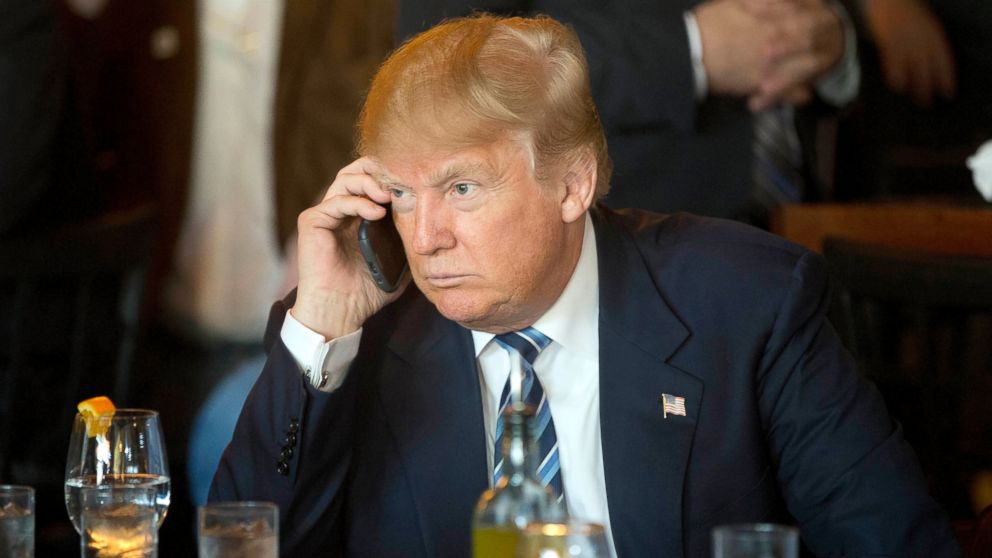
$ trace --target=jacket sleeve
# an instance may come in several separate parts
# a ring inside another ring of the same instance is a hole
[[[818,556],[957,556],[961,555],[944,511],[930,498],[915,455],[904,439],[900,426],[890,418],[879,392],[860,373],[825,316],[828,305],[825,268],[821,257],[808,253],[799,259],[765,348],[757,382],[760,413],[771,453],[776,463],[778,480],[791,513],[799,522],[805,544]]]
[[[273,306],[266,332],[267,361],[243,408],[231,441],[222,458],[210,490],[209,501],[250,500],[272,501],[279,506],[280,542],[281,554],[287,556],[340,555],[345,547],[343,512],[347,486],[347,476],[352,457],[352,413],[354,406],[354,381],[346,380],[340,388],[332,393],[322,393],[305,380],[292,356],[277,336],[290,303],[280,301]]]

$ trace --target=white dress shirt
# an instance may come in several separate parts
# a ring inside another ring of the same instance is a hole
[[[571,278],[557,301],[532,325],[553,341],[539,356],[534,365],[535,372],[546,393],[558,440],[563,485],[569,514],[575,518],[604,525],[611,553],[615,557],[605,484],[599,406],[598,269],[594,227],[588,214],[585,219],[583,243],[579,259]],[[321,336],[302,325],[288,313],[281,332],[282,340],[312,383],[325,391],[332,391],[341,385],[357,352],[362,330],[328,342]],[[492,471],[494,451],[494,434],[500,396],[509,375],[511,362],[506,351],[493,341],[494,334],[472,331],[484,413],[488,462]]]

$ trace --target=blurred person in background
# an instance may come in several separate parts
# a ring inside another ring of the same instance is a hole
[[[548,14],[576,28],[589,59],[593,94],[599,108],[615,165],[614,186],[605,203],[613,207],[638,207],[663,212],[687,211],[703,215],[737,219],[767,227],[770,209],[780,204],[821,199],[830,194],[831,167],[833,144],[824,122],[832,122],[838,109],[856,98],[859,74],[854,27],[847,18],[851,7],[824,0],[668,0],[657,2],[604,1],[600,2],[485,0],[429,0],[400,2],[398,37],[405,38],[451,16],[465,15],[475,10],[506,14]]]
[[[51,2],[35,0],[6,0],[0,10],[0,239],[16,238],[52,229],[96,213],[103,206],[102,197],[86,167],[85,147],[72,91],[64,31]]]
[[[983,142],[992,139],[992,32],[992,3],[981,0],[865,0],[862,4],[864,23],[864,93],[842,124],[837,167],[838,197],[848,199],[934,196],[968,202],[980,202],[964,160]]]

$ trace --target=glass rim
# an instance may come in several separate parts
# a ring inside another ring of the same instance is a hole
[[[27,485],[5,484],[0,484],[0,493],[11,495],[22,494],[29,494],[33,495],[35,493],[35,489],[31,486]]]
[[[774,533],[793,534],[798,534],[799,528],[790,525],[764,522],[756,523],[739,523],[715,526],[712,533],[753,533],[770,534]]]
[[[259,501],[247,500],[245,501],[233,501],[211,502],[198,506],[197,507],[198,512],[202,513],[209,512],[235,512],[251,510],[268,510],[278,512],[278,505],[270,501]]]
[[[112,415],[101,415],[101,418],[105,417],[109,419],[115,419],[119,417],[125,418],[158,417],[160,413],[156,410],[137,408],[116,408]],[[78,418],[84,418],[83,413],[77,412],[75,416]]]

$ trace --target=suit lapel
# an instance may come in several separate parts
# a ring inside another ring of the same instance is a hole
[[[470,548],[470,523],[475,503],[482,492],[488,487],[485,436],[479,383],[471,335],[468,331],[440,316],[432,305],[420,295],[418,308],[406,316],[389,341],[390,350],[399,358],[389,359],[383,373],[380,392],[387,420],[394,434],[419,514],[420,527],[424,536],[426,556],[444,555],[444,549]]]
[[[666,363],[667,359],[689,338],[689,332],[664,301],[632,240],[609,215],[594,210],[600,277],[600,407],[604,468],[612,531],[619,556],[682,555],[682,489],[703,390],[701,380]],[[663,393],[685,398],[686,416],[665,415],[660,398]]]

